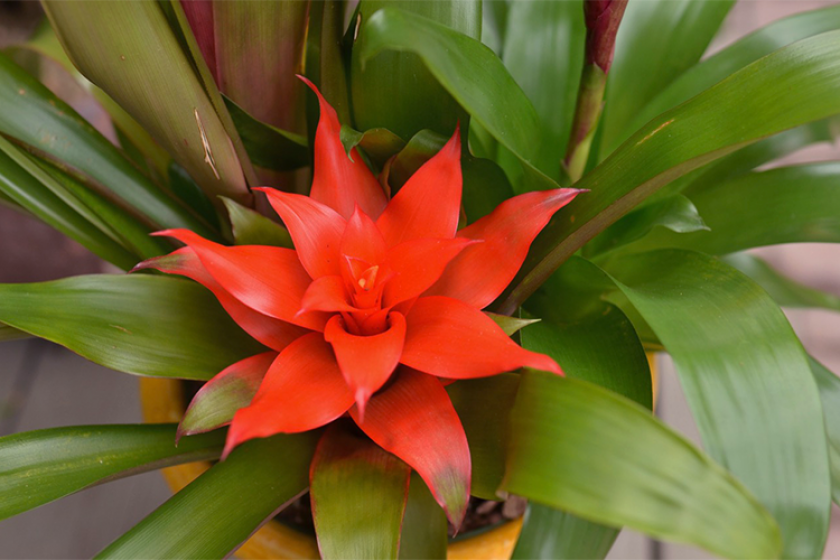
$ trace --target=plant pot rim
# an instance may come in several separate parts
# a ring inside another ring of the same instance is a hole
[[[320,557],[314,537],[286,526],[276,520],[270,520],[236,551],[236,556],[256,560],[271,558],[285,560],[316,559]],[[447,560],[484,560],[510,558],[522,527],[522,519],[520,518],[450,543],[447,552]],[[176,379],[144,377],[140,379],[140,393],[142,413],[145,421],[149,423],[176,423],[180,421],[184,411],[182,383]],[[195,462],[163,469],[162,473],[172,492],[177,492],[203,473],[211,466],[209,462]]]

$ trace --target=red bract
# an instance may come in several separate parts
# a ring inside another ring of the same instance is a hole
[[[337,115],[314,88],[320,99],[321,115],[315,142],[314,180],[310,197],[262,188],[292,236],[296,250],[267,246],[222,246],[183,229],[160,232],[187,244],[183,249],[139,265],[189,277],[211,289],[235,322],[276,353],[254,395],[255,367],[232,367],[207,383],[195,399],[210,398],[216,385],[229,388],[240,370],[250,377],[237,385],[236,397],[242,404],[231,420],[225,455],[246,439],[316,429],[348,413],[371,439],[406,462],[422,476],[453,523],[459,526],[468,501],[471,464],[465,434],[441,381],[489,376],[526,366],[561,374],[559,366],[549,357],[520,348],[481,310],[502,292],[522,264],[531,243],[553,214],[578,194],[573,188],[530,193],[507,200],[489,215],[458,232],[462,184],[458,130],[440,152],[420,168],[390,201],[355,149],[349,159],[340,141]],[[209,429],[182,426],[182,434]]]

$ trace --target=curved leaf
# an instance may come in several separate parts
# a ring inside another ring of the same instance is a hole
[[[840,242],[840,162],[831,162],[781,168],[744,175],[699,192],[691,198],[708,225],[709,230],[682,234],[660,229],[626,249],[635,252],[668,247],[690,249],[717,255],[727,254],[759,246],[798,242]]]
[[[840,378],[811,357],[809,361],[811,369],[817,384],[822,402],[822,408],[825,419],[828,444],[832,485],[832,496],[835,503],[840,505]]]
[[[383,8],[367,20],[360,42],[357,46],[362,61],[368,61],[385,49],[413,52],[421,57],[430,71],[440,83],[461,105],[474,118],[495,138],[515,155],[523,166],[527,190],[557,188],[557,183],[537,170],[532,162],[539,146],[540,130],[539,118],[527,97],[492,51],[478,41],[425,18],[393,8]],[[505,112],[499,111],[499,107],[505,107]]]
[[[289,248],[293,248],[293,243],[290,235],[284,227],[259,213],[237,203],[231,199],[221,198],[228,212],[232,227],[235,245],[268,245]]]
[[[411,470],[406,464],[368,440],[352,435],[345,426],[337,424],[327,429],[316,450],[311,469],[311,495],[313,515],[320,552],[324,560],[349,558],[396,559],[399,551],[400,532],[408,494]]]
[[[791,558],[820,558],[828,530],[830,486],[825,432],[819,398],[804,350],[781,310],[760,287],[716,259],[695,252],[665,250],[635,255],[612,262],[609,271],[617,280],[618,286],[654,330],[674,360],[684,391],[708,452],[751,489],[779,522],[785,543],[784,555]]]
[[[559,559],[578,560],[601,559],[606,557],[618,536],[619,529],[593,523],[569,513],[536,503],[530,503],[524,517],[522,530],[512,556],[513,560],[548,559]]]
[[[56,281],[27,284],[0,284],[0,321],[21,330],[67,347],[92,361],[119,371],[144,375],[206,380],[236,361],[265,350],[236,326],[208,290],[194,283],[175,278],[137,274],[80,276]]]
[[[651,415],[650,411],[596,385],[539,372],[527,372],[523,376],[513,413],[505,489],[540,503],[567,510],[586,519],[612,525],[624,525],[658,537],[700,546],[727,558],[776,558],[782,548],[778,528],[768,513],[743,486],[713,461]]]
[[[721,260],[746,275],[768,292],[777,304],[783,307],[802,308],[822,308],[835,311],[840,311],[840,297],[835,295],[811,288],[795,281],[775,270],[765,261],[748,253],[735,253],[722,258]]]
[[[117,197],[131,208],[136,210],[160,227],[172,227],[178,224],[208,235],[213,235],[203,223],[146,177],[107,140],[71,108],[9,59],[0,54],[0,103],[5,108],[0,114],[0,132],[16,139],[64,166],[91,179],[107,194]],[[37,128],[31,125],[37,121]]]
[[[609,75],[605,103],[606,109],[602,121],[602,159],[609,154],[638,127],[627,126],[649,100],[683,72],[697,63],[721,25],[735,0],[712,1],[682,0],[647,0],[643,2],[629,2],[617,34],[614,59]]]
[[[840,112],[840,96],[832,95],[840,86],[840,32],[830,32],[790,45],[750,65],[686,103],[659,116],[640,130],[601,164],[577,183],[576,187],[592,189],[561,212],[537,240],[518,280],[500,308],[501,312],[511,311],[519,302],[523,301],[571,255],[597,234],[668,182],[700,166],[761,138],[804,123],[821,119]]]
[[[182,439],[176,448],[175,441],[175,426],[171,424],[145,424],[141,425],[111,425],[56,428],[20,433],[0,438],[0,453],[3,457],[0,468],[0,519],[5,519],[94,485],[168,466],[196,461],[214,459],[220,455],[224,444],[224,437],[220,433]]]
[[[280,435],[244,443],[223,462],[217,464],[170,499],[100,553],[95,558],[151,558],[162,559],[201,558],[223,558],[241,545],[257,527],[307,488],[308,482],[308,470],[317,436],[314,432],[292,435]]]
[[[447,560],[447,535],[448,527],[445,514],[422,479],[416,472],[412,472],[410,481],[409,490],[401,531],[399,556],[400,560]]]
[[[44,1],[44,8],[66,52],[79,70],[107,93],[142,125],[190,174],[208,195],[223,195],[245,202],[249,196],[240,160],[234,149],[234,139],[230,138],[218,113],[222,108],[214,106],[189,58],[184,52],[161,6],[156,2],[80,3]],[[159,225],[170,227],[174,224],[164,222]],[[147,48],[150,42],[156,45],[154,49]]]

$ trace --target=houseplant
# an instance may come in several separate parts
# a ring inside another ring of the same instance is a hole
[[[9,57],[30,51],[61,59],[48,30],[0,60],[0,170],[3,201],[49,222],[118,267],[178,271],[199,283],[148,272],[0,286],[0,337],[40,335],[121,372],[207,381],[177,434],[175,425],[80,427],[19,434],[0,440],[3,518],[104,480],[169,465],[229,455],[103,552],[102,557],[222,557],[237,547],[258,525],[311,484],[319,546],[323,556],[442,556],[446,528],[442,506],[457,527],[467,492],[487,500],[514,493],[532,501],[515,555],[604,556],[622,525],[733,557],[819,557],[825,540],[831,498],[838,499],[838,379],[805,354],[772,295],[789,305],[829,304],[830,299],[792,283],[740,250],[762,245],[798,241],[837,241],[835,163],[754,172],[756,167],[809,143],[829,139],[840,107],[840,10],[834,7],[785,19],[698,63],[732,3],[658,1],[590,2],[363,2],[354,13],[338,2],[292,3],[44,2],[56,36],[113,121],[119,146],[110,143]],[[393,265],[400,258],[437,269],[412,306],[396,300],[387,324],[371,332],[354,313],[382,304],[306,308],[334,315],[296,326],[310,283],[343,275],[320,270],[344,256],[354,288],[379,283],[380,269],[417,282],[428,270]],[[652,391],[645,350],[666,350],[674,359],[708,456],[651,416]],[[277,413],[283,379],[248,360],[287,364],[296,350],[295,363],[319,361],[309,375],[332,373],[335,389],[294,392],[310,402],[281,423]],[[387,351],[365,340],[402,328],[396,314],[435,342],[419,346],[410,335],[372,383],[363,364],[383,362]],[[436,243],[433,257],[410,258],[394,228],[407,229],[412,217]],[[470,310],[434,308],[442,296],[433,282],[449,274],[447,297],[471,304]],[[394,226],[364,218],[400,204],[409,208]],[[185,249],[148,235],[161,229],[188,243]],[[308,93],[296,72],[314,82],[326,101]],[[352,251],[372,251],[378,229],[386,247],[373,256]],[[186,435],[233,421],[232,430]],[[474,264],[461,265],[478,246],[485,250]],[[447,242],[464,258],[439,256]],[[492,322],[518,337],[518,345],[500,334]],[[411,399],[388,399],[410,385]],[[555,370],[558,363],[566,377],[519,367]],[[342,351],[340,339],[348,333],[357,338]]]

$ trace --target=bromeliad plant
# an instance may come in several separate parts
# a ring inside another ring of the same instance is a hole
[[[802,241],[840,242],[837,163],[809,164],[757,172],[753,169],[809,144],[830,140],[840,108],[840,7],[831,7],[781,20],[700,61],[733,2],[692,0],[511,2],[362,0],[356,8],[339,1],[231,2],[45,2],[49,22],[31,39],[0,56],[0,201],[49,223],[127,273],[0,286],[0,338],[43,336],[119,372],[204,381],[178,426],[157,424],[60,428],[0,437],[0,519],[106,480],[189,461],[220,461],[100,554],[106,557],[225,557],[285,504],[309,488],[320,555],[326,558],[444,558],[447,516],[454,532],[462,524],[470,496],[494,501],[516,494],[531,500],[514,557],[603,558],[623,526],[732,557],[820,557],[840,479],[840,380],[806,354],[778,305],[840,308],[837,298],[794,283],[743,250],[757,246]],[[647,351],[672,355],[706,451],[698,450],[655,418]],[[44,64],[61,63],[110,117],[103,135],[38,81],[33,52]]]

